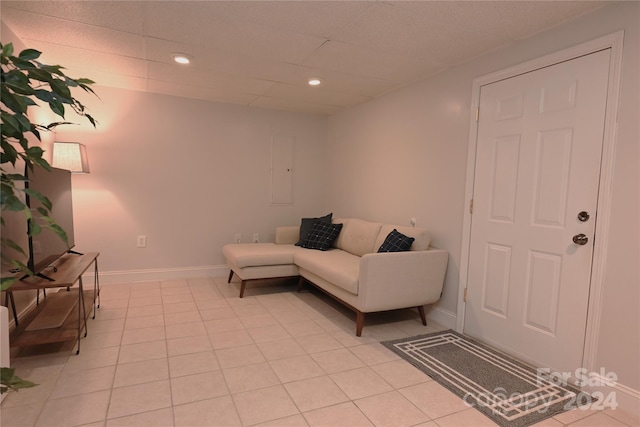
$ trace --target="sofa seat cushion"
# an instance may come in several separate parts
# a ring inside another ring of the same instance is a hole
[[[244,244],[228,244],[223,247],[223,253],[227,260],[235,266],[239,268],[259,266],[280,265],[293,264],[294,260],[293,255],[297,248],[292,244],[278,245],[271,243],[264,243]]]
[[[322,251],[303,249],[296,252],[294,256],[295,262],[300,268],[308,271],[355,295],[358,295],[358,287],[360,263],[361,259],[360,257],[339,249],[331,249],[326,251]]]

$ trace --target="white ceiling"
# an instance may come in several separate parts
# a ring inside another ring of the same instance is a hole
[[[434,74],[487,52],[509,44],[601,6],[607,2],[575,1],[87,1],[2,1],[0,5],[1,18],[28,47],[43,51],[42,62],[66,66],[71,77],[88,77],[102,85],[259,107],[329,115]],[[186,67],[173,63],[171,55],[174,51],[192,55],[192,63]],[[309,87],[307,81],[310,76],[318,76],[324,81],[320,87]]]

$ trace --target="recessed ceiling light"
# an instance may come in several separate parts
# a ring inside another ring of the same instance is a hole
[[[308,84],[312,86],[317,86],[321,84],[321,80],[320,79],[316,77],[313,77],[308,80]]]
[[[175,62],[181,64],[189,64],[190,62],[190,58],[188,55],[181,53],[173,53],[172,56]]]

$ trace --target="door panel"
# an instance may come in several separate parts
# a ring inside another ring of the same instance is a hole
[[[493,244],[488,244],[486,251],[487,257],[486,261],[484,287],[482,294],[483,300],[483,309],[490,312],[500,317],[506,318],[508,302],[509,280],[509,276],[511,261],[511,247]]]
[[[608,78],[610,51],[604,50],[481,87],[474,186],[474,209],[472,217],[464,332],[534,364],[570,373],[581,366],[589,291]],[[574,243],[572,236],[583,233],[590,240],[584,245]],[[577,219],[579,211],[590,211],[590,220],[582,222]]]
[[[491,198],[491,207],[490,218],[494,221],[502,221],[513,223],[515,212],[516,193],[517,189],[518,164],[520,145],[520,135],[512,135],[498,138],[497,138],[493,148],[494,151],[492,185],[490,196]]]
[[[530,328],[555,337],[557,324],[557,315],[560,284],[560,276],[562,265],[562,257],[558,255],[538,252],[533,250],[529,252],[529,273],[527,278],[525,299],[526,303],[524,318],[524,325]]]
[[[533,215],[532,222],[534,226],[543,227],[564,227],[565,223],[567,203],[567,196],[572,147],[572,128],[553,130],[540,132],[536,150],[536,167],[533,184],[535,197],[532,211]]]

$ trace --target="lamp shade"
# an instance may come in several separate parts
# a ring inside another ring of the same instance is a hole
[[[53,167],[69,170],[73,173],[90,173],[87,153],[85,145],[77,142],[53,142]]]

